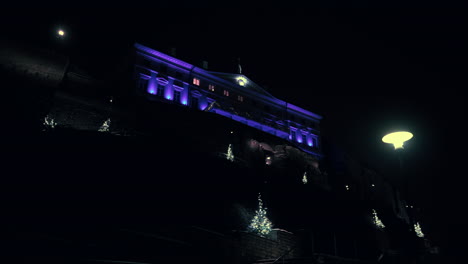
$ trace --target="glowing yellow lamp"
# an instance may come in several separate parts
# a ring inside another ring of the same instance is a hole
[[[398,131],[400,132],[395,132],[385,135],[382,139],[383,142],[386,143],[393,144],[394,148],[397,149],[403,149],[403,143],[406,141],[410,140],[413,136],[413,134],[409,132],[405,131]]]
[[[61,30],[57,30],[59,31],[57,32],[59,36],[64,36],[65,34],[65,32],[64,31],[60,29]]]
[[[247,84],[247,80],[246,78],[242,76],[238,76],[236,79],[239,85],[241,86],[245,86]]]

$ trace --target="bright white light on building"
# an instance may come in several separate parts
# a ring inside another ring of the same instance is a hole
[[[247,84],[247,80],[246,78],[242,76],[238,76],[236,79],[237,83],[241,86],[245,86]]]
[[[345,185],[346,190],[347,190],[351,189],[349,187],[349,185]]]
[[[60,28],[57,32],[58,35],[62,37],[65,35],[65,31],[64,31],[61,29]]]

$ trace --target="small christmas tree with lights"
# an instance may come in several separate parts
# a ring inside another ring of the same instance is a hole
[[[303,184],[307,184],[308,182],[307,176],[307,172],[304,172],[302,180]]]
[[[424,236],[424,233],[423,233],[419,223],[418,221],[415,225],[414,223],[414,229],[416,233],[417,236],[421,238],[425,237]]]
[[[47,115],[44,119],[43,126],[44,126],[44,130],[43,128],[44,132],[46,130],[54,129],[57,124],[54,120],[54,119],[49,117],[49,115]]]
[[[373,221],[376,226],[381,229],[385,228],[385,226],[382,221],[381,221],[377,215],[377,213],[375,209],[372,209],[373,213]]]
[[[251,222],[249,226],[249,230],[252,232],[256,233],[261,236],[265,236],[269,234],[270,233],[272,228],[272,224],[270,220],[266,217],[267,212],[267,208],[263,208],[263,203],[261,198],[261,194],[259,194],[258,198],[259,206],[255,213],[255,215]]]
[[[109,117],[108,119],[104,121],[104,122],[98,130],[100,132],[109,132],[110,130],[110,125],[111,121]]]
[[[234,155],[233,153],[231,144],[229,144],[226,156],[227,160],[232,161],[230,162],[234,161]]]

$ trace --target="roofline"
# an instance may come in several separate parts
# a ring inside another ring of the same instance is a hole
[[[186,62],[173,57],[161,52],[155,50],[135,42],[134,47],[139,50],[145,52],[169,62],[176,64],[179,66],[190,70],[191,68],[195,67],[195,66]]]
[[[178,65],[178,66],[210,77],[228,85],[234,88],[234,85],[219,77],[214,75],[217,73],[222,74],[237,75],[233,73],[227,73],[211,71],[207,71],[184,61],[180,60],[162,52],[157,51],[153,49],[138,43],[134,43],[134,47],[138,50],[151,55],[159,58],[165,61]],[[248,91],[248,92],[260,95],[266,98],[271,99],[272,102],[281,105],[286,105],[287,109],[293,110],[299,113],[321,120],[323,117],[317,114],[315,114],[307,110],[284,101],[275,97],[254,82],[251,82],[263,90],[272,97],[269,98],[255,91]],[[242,74],[238,75],[246,76]]]

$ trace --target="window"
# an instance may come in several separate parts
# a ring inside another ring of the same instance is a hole
[[[196,78],[193,78],[193,84],[199,86],[200,84],[200,79]]]
[[[215,89],[214,85],[210,84],[208,87],[209,90],[214,92],[215,90]]]
[[[158,85],[157,91],[157,95],[162,97],[164,92],[164,86],[160,85]]]
[[[174,78],[173,84],[178,86],[181,87],[183,86],[183,82],[181,80],[175,79]]]
[[[239,95],[237,97],[238,101],[243,102],[243,96]]]
[[[289,139],[292,140],[295,138],[296,134],[295,130],[291,129],[290,132]]]
[[[199,109],[199,101],[198,97],[191,97],[191,106],[196,109]]]
[[[180,103],[181,92],[179,91],[174,91],[174,102],[179,103]]]
[[[139,89],[144,90],[146,90],[147,89],[149,80],[146,78],[140,78],[138,82]]]
[[[313,146],[317,148],[318,147],[317,142],[318,144],[317,139],[318,138],[314,138],[312,139],[313,145]]]
[[[224,90],[223,94],[226,96],[229,96],[229,91],[228,90]]]

